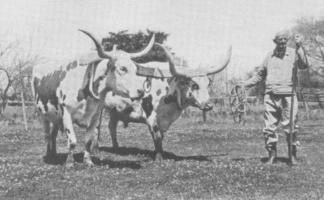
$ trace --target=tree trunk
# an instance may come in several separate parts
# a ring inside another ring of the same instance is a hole
[[[28,129],[27,118],[26,114],[26,110],[24,98],[24,94],[22,90],[21,93],[21,97],[22,107],[23,117],[24,125],[26,132]]]
[[[310,118],[310,113],[308,103],[307,101],[303,100],[303,102],[306,114],[306,119],[309,120]]]

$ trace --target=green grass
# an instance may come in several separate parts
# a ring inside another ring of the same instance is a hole
[[[145,125],[137,124],[132,124],[126,129],[119,125],[118,138],[121,148],[117,151],[112,151],[110,137],[107,133],[107,122],[104,123],[100,149],[93,158],[96,164],[93,168],[89,168],[82,163],[79,154],[75,155],[78,162],[71,168],[66,168],[58,162],[57,164],[45,164],[42,157],[45,153],[44,135],[38,122],[31,119],[29,123],[31,130],[25,132],[19,116],[15,122],[0,126],[0,199],[257,199],[324,199],[324,128],[323,119],[315,120],[301,120],[300,140],[302,144],[299,154],[300,164],[291,168],[286,165],[287,150],[284,135],[280,134],[278,150],[279,161],[272,166],[266,166],[262,162],[267,154],[264,148],[264,143],[261,131],[262,127],[262,112],[255,112],[249,115],[245,126],[233,124],[231,116],[223,117],[210,114],[206,123],[202,123],[200,113],[187,117],[179,119],[166,134],[164,140],[165,160],[161,163],[157,163],[152,160],[153,154],[153,143],[150,135]],[[66,153],[66,137],[59,133],[58,140],[58,153]],[[78,135],[77,153],[84,149],[82,141],[84,130],[76,128]],[[60,158],[64,158],[65,154],[60,154]]]

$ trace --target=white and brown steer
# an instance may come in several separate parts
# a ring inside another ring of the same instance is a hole
[[[81,59],[70,64],[55,70],[50,70],[52,65],[59,66],[61,65],[54,63],[36,66],[33,70],[33,93],[36,101],[36,105],[41,117],[44,126],[45,136],[47,143],[47,149],[46,158],[53,159],[56,154],[56,137],[59,130],[63,131],[68,136],[68,141],[69,155],[71,155],[77,142],[75,132],[73,127],[73,123],[77,124],[82,127],[86,128],[85,141],[84,162],[90,165],[93,165],[90,155],[93,149],[97,144],[97,127],[99,122],[99,118],[107,92],[111,91],[119,95],[133,100],[143,97],[142,79],[136,75],[137,67],[131,58],[142,56],[148,52],[154,44],[154,34],[146,48],[138,53],[128,53],[114,48],[111,52],[105,52],[99,42],[88,32],[80,30],[92,39],[96,46],[97,50],[96,54],[91,54],[87,61]],[[72,155],[67,158],[71,159]]]
[[[144,69],[147,67],[156,67],[149,76],[153,77],[150,81],[146,82],[146,97],[139,101],[132,101],[126,98],[108,93],[105,100],[106,107],[110,113],[109,129],[112,140],[113,147],[118,148],[116,132],[118,122],[122,121],[126,127],[129,122],[134,122],[147,124],[155,145],[156,160],[162,160],[162,152],[163,154],[162,142],[164,133],[168,130],[172,123],[178,119],[184,109],[190,106],[197,107],[202,110],[208,110],[213,107],[209,102],[210,97],[208,91],[208,87],[211,81],[208,76],[222,71],[229,63],[231,55],[231,48],[229,48],[227,55],[223,62],[216,67],[193,69],[194,70],[184,69],[181,73],[175,66],[174,59],[168,50],[163,45],[158,45],[164,49],[169,60],[169,63],[164,63],[152,62],[141,65],[139,69]],[[144,70],[139,70],[138,75],[145,75]],[[169,68],[169,72],[162,69],[164,68]]]

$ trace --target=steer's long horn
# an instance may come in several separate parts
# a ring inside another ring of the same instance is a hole
[[[230,46],[227,52],[226,58],[217,66],[219,67],[214,68],[213,66],[211,70],[208,70],[207,75],[211,75],[222,71],[222,70],[226,68],[230,61],[232,52],[232,47]]]
[[[112,59],[112,56],[108,53],[104,51],[101,45],[95,37],[90,33],[84,30],[80,29],[78,30],[82,32],[91,38],[94,43],[96,47],[97,51],[99,57],[102,58]]]
[[[153,34],[149,43],[142,51],[135,53],[129,53],[129,54],[131,58],[135,58],[140,57],[148,53],[152,48],[154,44],[155,40],[155,34]]]
[[[89,91],[90,93],[93,97],[94,98],[98,100],[100,100],[100,96],[95,94],[93,90],[94,79],[95,75],[95,69],[96,71],[95,66],[94,64],[90,64],[92,65],[91,68],[92,72],[91,70],[91,76],[89,82]]]
[[[169,69],[172,76],[179,76],[184,75],[179,73],[178,73],[175,67],[174,59],[172,55],[168,49],[163,45],[159,43],[154,43],[163,49],[166,54],[167,57],[169,62]]]

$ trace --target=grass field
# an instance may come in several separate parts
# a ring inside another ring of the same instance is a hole
[[[76,163],[72,168],[66,168],[62,165],[66,156],[66,139],[62,134],[58,134],[58,149],[59,155],[55,164],[48,164],[43,161],[45,150],[44,134],[39,123],[34,120],[29,120],[30,130],[24,131],[20,116],[16,114],[13,120],[0,122],[0,199],[257,199],[324,199],[324,122],[322,118],[305,121],[301,115],[301,124],[300,140],[302,145],[299,151],[300,164],[291,168],[287,166],[287,149],[284,134],[280,135],[277,163],[271,166],[263,164],[267,155],[264,146],[263,136],[260,131],[262,127],[262,114],[255,113],[250,115],[245,126],[234,125],[230,116],[210,115],[206,123],[201,123],[201,116],[193,116],[179,119],[166,134],[164,140],[165,160],[161,163],[153,162],[153,143],[150,135],[145,125],[137,124],[130,124],[126,130],[121,125],[118,130],[118,137],[120,148],[116,151],[111,148],[110,137],[107,133],[107,121],[103,126],[103,132],[99,150],[92,158],[96,165],[90,168],[83,164],[81,159],[82,143],[84,130],[76,128],[78,135],[79,144],[75,155]],[[32,111],[27,114],[31,115]]]

